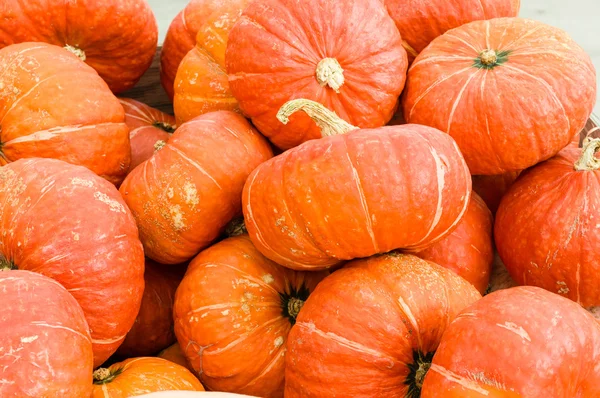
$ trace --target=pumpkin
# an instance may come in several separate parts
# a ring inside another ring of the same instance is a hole
[[[170,268],[147,259],[144,272],[145,287],[139,312],[131,329],[117,351],[118,355],[125,357],[148,356],[153,355],[175,342],[172,312],[175,292],[185,272],[185,268]]]
[[[194,372],[194,370],[187,360],[181,348],[176,341],[174,344],[163,350],[158,354],[158,357],[165,359],[185,367],[192,372]]]
[[[93,69],[78,60],[76,56],[59,47],[42,43],[24,43],[7,46],[0,51],[0,135],[2,145],[0,149],[0,165],[20,159],[34,157],[55,158],[86,167],[114,183],[120,182],[125,175],[130,162],[130,147],[127,127],[124,121],[124,112],[117,99]]]
[[[494,256],[492,232],[493,226],[493,216],[483,201],[477,194],[473,192],[467,211],[455,230],[445,238],[424,250],[414,253],[419,257],[443,266],[451,270],[471,283],[483,295],[488,287]]]
[[[187,261],[217,238],[230,220],[241,213],[241,195],[245,180],[253,169],[273,155],[266,140],[240,115],[230,111],[219,111],[202,115],[180,126],[166,145],[150,159],[139,166],[129,174],[121,186],[120,191],[137,221],[146,256],[162,264],[178,264]]]
[[[520,7],[520,0],[462,0],[451,2],[444,0],[425,1],[419,0],[383,0],[390,15],[394,20],[403,40],[404,47],[407,51],[409,62],[413,62],[415,58],[422,51],[436,38],[447,31],[473,21],[490,19],[502,17],[517,17]]]
[[[351,262],[322,281],[305,303],[288,338],[288,351],[286,355],[285,398],[334,396],[345,397],[417,397],[427,368],[445,330],[460,311],[482,297],[472,285],[446,268],[410,255],[391,253]]]
[[[376,129],[359,129],[348,124],[320,104],[300,99],[291,101],[283,106],[278,118],[285,123],[290,115],[302,109],[323,128],[324,138],[304,143],[258,166],[247,180],[243,194],[243,210],[247,228],[254,245],[268,258],[287,267],[300,270],[329,268],[341,262],[401,248],[416,251],[424,249],[452,232],[467,210],[471,191],[471,178],[463,158],[451,137],[433,128],[415,125],[390,126]]]
[[[283,268],[261,255],[245,233],[222,241],[201,252],[190,264],[187,272],[176,293],[174,310],[175,332],[179,343],[187,359],[204,385],[210,390],[224,391],[266,397],[282,397],[284,382],[284,360],[288,333],[309,294],[323,277],[323,273],[302,273]]]
[[[212,13],[203,19],[196,37],[196,44],[185,56],[181,62],[177,71],[174,84],[174,110],[179,124],[190,120],[202,114],[219,110],[229,110],[239,112],[237,101],[233,96],[229,88],[228,77],[225,71],[225,53],[229,32],[250,0],[225,0]]]
[[[472,183],[473,191],[477,193],[484,201],[493,214],[496,214],[498,208],[501,200],[504,195],[520,174],[520,170],[515,172],[509,172],[497,175],[482,175],[472,176]]]
[[[128,173],[144,161],[149,159],[153,154],[155,150],[169,140],[170,134],[174,132],[176,128],[175,118],[169,115],[136,100],[125,98],[118,99],[125,110],[125,122],[130,130],[131,160]]]
[[[517,18],[498,18],[493,20],[472,22],[450,31],[434,40],[416,59],[409,70],[406,89],[403,95],[404,115],[408,123],[416,123],[435,127],[451,135],[457,142],[473,175],[493,175],[525,169],[553,156],[570,143],[584,126],[594,107],[596,96],[596,74],[589,55],[563,31],[536,21]]]
[[[594,155],[600,147],[600,139],[587,139],[582,150],[571,145],[551,159],[525,171],[508,191],[501,203],[497,213],[494,233],[498,252],[513,279],[520,285],[531,285],[538,286],[573,300],[585,307],[600,306],[600,292],[597,288],[598,282],[598,265],[600,261],[600,237],[597,237],[600,230],[600,191],[595,180],[600,177],[600,161]]]
[[[139,397],[142,398],[206,398],[255,398],[247,395],[236,394],[223,392],[203,391],[205,392],[180,391],[168,391],[166,392],[158,392],[149,394],[145,394]]]
[[[600,330],[593,317],[576,304],[555,294],[536,287],[517,287],[490,294],[463,310],[447,328],[424,381],[421,398],[482,397],[515,398],[523,397],[540,398],[551,396],[555,398],[590,397],[600,396],[600,368],[596,365],[600,359]]]
[[[288,125],[281,125],[276,118],[276,114],[282,105],[291,99],[304,98],[319,102],[337,113],[343,119],[362,128],[382,127],[392,118],[405,83],[407,66],[407,58],[399,33],[381,0],[354,0],[339,2],[327,0],[256,0],[248,6],[230,33],[226,54],[226,70],[229,75],[230,88],[243,114],[252,119],[253,124],[278,147],[285,150],[296,146],[305,141],[322,137],[319,128],[304,114],[295,115]]]
[[[114,186],[85,168],[53,159],[36,158],[19,160],[0,168],[0,219],[3,227],[0,236],[0,252],[2,267],[34,271],[54,279],[65,287],[73,296],[82,308],[89,326],[93,345],[94,366],[98,366],[114,353],[133,324],[139,309],[144,287],[144,256],[134,219]]]
[[[47,277],[28,271],[6,271],[6,263],[3,259],[0,263],[0,298],[3,308],[0,320],[0,397],[45,397],[54,396],[79,398],[88,396],[91,392],[91,375],[93,363],[92,342],[83,311],[77,302],[64,287]]]
[[[93,392],[90,398],[123,398],[161,391],[181,390],[198,391],[204,391],[203,387],[194,375],[184,367],[164,359],[153,357],[137,357],[116,363],[107,368],[96,369],[93,374],[94,381]]]
[[[153,13],[146,0],[80,0],[76,1],[66,0],[45,1],[41,0],[3,0],[0,10],[0,19],[2,26],[0,33],[0,48],[23,42],[44,42],[65,48],[97,71],[113,92],[118,93],[133,87],[150,66],[156,51],[158,36],[158,27]],[[54,96],[45,96],[61,105],[65,104]],[[64,92],[74,94],[69,88],[65,87]],[[45,84],[56,85],[56,80]],[[85,94],[86,90],[76,90]],[[63,71],[67,76],[70,71]],[[77,87],[78,80],[72,87]],[[90,98],[89,103],[95,102]]]

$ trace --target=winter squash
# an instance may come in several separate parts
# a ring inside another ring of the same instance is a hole
[[[425,1],[421,0],[384,0],[387,9],[401,34],[404,47],[408,54],[409,62],[413,62],[414,58],[422,51],[437,37],[449,30],[473,21],[504,17],[517,17],[520,7],[520,0],[463,0],[451,2],[444,0]]]
[[[230,220],[241,213],[241,195],[245,180],[253,169],[273,155],[266,140],[240,115],[230,111],[219,111],[202,115],[180,126],[168,142],[149,160],[143,163],[130,173],[120,187],[120,191],[137,221],[146,256],[162,264],[178,264],[187,261],[217,238]]]
[[[128,173],[144,161],[150,158],[158,146],[159,147],[169,140],[170,134],[174,132],[176,128],[175,118],[169,115],[136,100],[125,98],[120,98],[119,100],[125,111],[125,122],[130,130],[131,160]]]
[[[286,354],[285,397],[360,396],[418,397],[424,374],[445,330],[460,311],[482,297],[472,285],[446,268],[410,255],[390,253],[351,262],[321,282],[306,302],[288,338],[288,350]]]
[[[90,374],[93,368],[92,342],[84,314],[76,300],[60,284],[49,278],[29,271],[7,271],[7,263],[4,258],[0,262],[0,298],[3,308],[0,320],[0,397],[42,397],[55,396],[74,398],[90,396],[92,386]]]
[[[185,272],[185,267],[168,267],[147,259],[144,272],[145,287],[139,312],[131,329],[117,351],[118,355],[125,357],[148,356],[153,355],[172,344],[176,341],[173,329],[173,322],[172,311],[175,292]]]
[[[229,32],[234,25],[249,2],[249,0],[227,0],[221,2],[213,12],[202,20],[196,37],[196,44],[181,61],[174,81],[174,110],[179,124],[190,120],[202,114],[219,110],[227,110],[239,112],[237,101],[233,96],[229,88],[228,76],[225,71],[225,53]]]
[[[81,0],[77,1],[63,0],[44,1],[40,0],[3,0],[0,15],[2,26],[0,33],[0,48],[23,42],[44,42],[65,48],[98,72],[113,92],[118,93],[133,87],[151,64],[156,50],[158,35],[158,27],[153,13],[146,0]],[[45,83],[55,85],[56,81]],[[66,87],[65,92],[72,92]],[[57,104],[64,104],[57,100]]]
[[[424,250],[414,254],[419,257],[443,266],[453,271],[471,283],[483,295],[488,287],[494,256],[492,232],[493,224],[492,214],[483,201],[477,194],[473,192],[467,211],[455,230],[445,238]]]
[[[536,21],[517,18],[498,18],[487,21],[476,21],[452,30],[434,40],[417,58],[409,70],[406,89],[403,95],[404,115],[408,123],[416,123],[435,127],[451,135],[456,140],[473,175],[490,175],[523,170],[553,156],[570,143],[584,126],[593,109],[596,96],[596,74],[589,55],[563,31]]]
[[[59,47],[42,43],[23,43],[6,47],[0,50],[0,132],[0,165],[22,158],[36,157],[55,158],[74,164],[82,165],[114,183],[122,181],[130,162],[130,149],[127,126],[124,122],[124,112],[118,101],[93,69],[78,60],[76,56]]]
[[[187,360],[181,348],[176,341],[174,344],[163,350],[158,354],[158,357],[165,359],[185,367],[192,372],[194,372],[194,370]]]
[[[520,285],[531,285],[538,286],[573,300],[585,307],[600,306],[600,292],[597,288],[598,280],[598,265],[600,261],[600,238],[597,233],[600,227],[600,193],[596,181],[600,174],[600,161],[594,155],[600,147],[600,139],[587,139],[582,149],[569,146],[551,159],[525,171],[507,192],[499,207],[495,224],[495,239],[498,252],[513,279]]]
[[[463,158],[451,137],[433,128],[415,125],[392,126],[375,129],[359,129],[348,124],[318,103],[304,100],[293,100],[283,106],[279,118],[285,123],[290,115],[302,109],[323,128],[324,138],[307,142],[280,155],[258,166],[247,180],[243,195],[243,209],[247,229],[254,244],[267,258],[292,269],[321,269],[331,267],[343,261],[389,251],[398,248],[416,251],[427,247],[451,233],[467,210],[471,191],[471,178]]]
[[[207,391],[202,392],[182,391],[167,391],[165,392],[157,392],[149,394],[145,394],[138,397],[143,398],[256,398],[246,395],[236,394],[232,393]]]
[[[343,119],[362,128],[382,127],[393,117],[406,78],[407,58],[399,33],[381,0],[355,0],[340,2],[325,0],[309,0],[301,2],[293,0],[259,0],[251,3],[230,33],[226,55],[226,68],[232,93],[238,101],[241,110],[266,137],[280,149],[289,149],[307,140],[321,138],[320,130],[306,115],[298,114],[291,118],[288,126],[278,123],[276,115],[282,105],[291,99],[304,98],[319,102],[337,113]]]
[[[93,345],[94,366],[98,366],[117,350],[131,327],[139,310],[144,286],[143,276],[144,268],[143,252],[134,219],[114,186],[85,168],[68,164],[59,160],[35,158],[18,160],[0,168],[0,219],[2,223],[2,232],[0,236],[0,254],[3,266],[17,269],[34,271],[54,279],[65,287],[73,296],[82,308],[89,326]]]
[[[443,336],[424,381],[421,398],[482,397],[515,398],[522,397],[541,398],[551,396],[556,398],[595,397],[600,395],[600,370],[597,365],[600,358],[600,330],[593,317],[576,304],[555,294],[536,287],[517,287],[490,294],[463,310],[450,325]]]
[[[203,387],[194,375],[184,367],[164,359],[153,357],[140,357],[128,359],[122,362],[116,363],[107,368],[100,368],[94,371],[93,375],[94,381],[93,392],[90,398],[123,398],[161,391],[181,390],[198,391],[204,391]]]
[[[477,193],[484,201],[493,214],[495,215],[502,198],[520,174],[520,170],[515,172],[509,172],[498,175],[484,175],[472,176],[472,183],[473,191]]]
[[[307,297],[324,275],[323,273],[302,273],[283,268],[261,255],[256,249],[246,234],[224,240],[201,252],[190,264],[187,272],[176,293],[174,311],[175,331],[180,347],[202,382],[210,390],[224,391],[264,397],[283,397],[284,363],[287,335]]]

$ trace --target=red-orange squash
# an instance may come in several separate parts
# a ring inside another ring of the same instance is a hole
[[[172,314],[175,292],[185,272],[185,267],[168,267],[147,259],[144,272],[145,287],[140,309],[132,328],[117,351],[117,355],[124,357],[150,356],[155,354],[172,344],[176,341],[173,329],[173,318]]]
[[[185,367],[192,372],[194,372],[193,367],[189,363],[186,358],[178,343],[177,342],[172,345],[161,351],[157,356],[175,363]]]
[[[554,398],[593,397],[600,396],[600,369],[597,364],[600,359],[600,329],[594,318],[578,305],[557,295],[536,287],[517,287],[490,294],[463,310],[447,328],[424,381],[421,398],[462,398],[466,397],[497,398],[544,398],[550,396]]]
[[[517,17],[520,7],[520,0],[458,0],[454,1],[440,0],[383,0],[389,13],[394,20],[402,36],[404,46],[407,51],[410,62],[437,37],[449,30],[473,21],[504,17]]]
[[[3,0],[0,9],[0,19],[2,26],[0,33],[0,48],[16,43],[27,42],[44,42],[62,47],[70,51],[97,71],[114,93],[132,88],[142,75],[150,66],[156,50],[158,35],[158,27],[153,13],[146,0]],[[57,104],[64,104],[54,97]],[[64,92],[71,93],[68,87]]]
[[[322,269],[336,265],[345,260],[364,257],[400,248],[416,251],[427,247],[451,233],[467,210],[471,191],[471,177],[463,158],[451,137],[433,128],[415,125],[390,126],[376,129],[359,129],[350,125],[319,104],[304,100],[294,100],[284,106],[279,116],[284,123],[289,115],[300,109],[308,113],[323,129],[324,138],[307,142],[260,165],[248,178],[243,192],[243,209],[247,229],[254,244],[265,256],[278,263],[293,269]]]
[[[288,149],[308,140],[322,137],[319,128],[305,115],[299,114],[292,117],[288,126],[277,122],[276,115],[282,105],[291,99],[304,98],[319,102],[335,112],[343,119],[362,128],[382,127],[393,117],[406,78],[407,58],[399,33],[381,0],[351,0],[347,1],[309,0],[300,2],[293,0],[258,0],[251,3],[230,33],[226,56],[226,69],[229,76],[230,88],[244,114],[249,117],[257,128],[279,148]]]
[[[225,70],[225,54],[229,33],[250,0],[223,0],[212,14],[206,16],[199,28],[196,38],[196,44],[187,54],[180,63],[174,83],[174,112],[179,124],[190,120],[202,114],[219,110],[227,110],[239,112],[238,104],[229,88],[228,76]]]
[[[406,89],[403,95],[404,116],[409,123],[416,123],[435,127],[451,135],[457,142],[473,175],[496,175],[525,169],[553,156],[570,143],[584,126],[593,109],[596,98],[596,74],[589,55],[563,31],[536,21],[517,18],[498,18],[490,20],[473,22],[452,30],[434,40],[417,58],[409,70]]]
[[[351,262],[322,281],[305,303],[288,337],[288,351],[286,355],[285,398],[303,397],[418,397],[425,371],[447,327],[460,311],[482,297],[471,284],[447,269],[414,256],[391,253]]]
[[[114,353],[133,324],[139,309],[144,287],[144,256],[134,219],[114,186],[85,168],[56,160],[35,158],[18,160],[0,168],[0,254],[4,266],[37,272],[56,280],[70,292],[82,308],[91,332],[94,355],[94,365],[98,366]]]
[[[600,138],[585,141],[583,149],[569,146],[551,159],[525,171],[508,191],[500,205],[496,218],[494,235],[498,252],[513,279],[520,285],[531,285],[538,286],[576,301],[585,307],[600,306],[599,274],[600,270],[600,187],[600,161],[594,155],[600,147]]]
[[[471,283],[483,295],[489,284],[494,256],[492,231],[493,227],[493,217],[483,200],[473,192],[467,211],[455,230],[448,236],[424,250],[414,254],[419,257],[443,266],[451,270]]]
[[[175,118],[172,116],[133,99],[121,98],[119,100],[125,111],[125,122],[130,130],[131,160],[128,173],[144,161],[149,159],[158,148],[169,140],[170,134],[174,132],[176,128]]]
[[[177,291],[174,310],[175,332],[186,357],[205,386],[210,390],[233,392],[268,398],[283,396],[284,378],[284,361],[286,350],[287,335],[307,297],[324,275],[323,273],[301,273],[283,268],[261,255],[253,245],[246,234],[226,239],[203,251],[190,264],[188,270]]]
[[[121,186],[120,191],[137,221],[146,256],[162,264],[178,264],[187,261],[217,238],[230,220],[241,213],[241,196],[244,184],[248,176],[258,165],[272,157],[272,151],[267,141],[240,115],[230,111],[217,111],[200,116],[180,126],[165,146],[129,174]]]
[[[3,258],[0,262],[0,301],[3,307],[0,319],[0,397],[60,397],[71,398],[88,397],[92,390],[91,377],[93,363],[92,342],[83,311],[75,299],[60,284],[49,278],[29,271],[9,271],[5,268],[8,264]]]
[[[182,390],[197,391],[204,391],[203,386],[193,374],[184,367],[162,358],[150,357],[129,358],[122,362],[116,363],[107,368],[100,368],[94,371],[93,375],[94,381],[93,392],[90,398],[125,398],[160,391]]]
[[[43,43],[21,43],[0,49],[0,140],[2,144],[0,150],[0,165],[22,158],[40,157],[60,159],[73,164],[82,165],[115,184],[123,180],[130,162],[130,146],[124,112],[117,99],[94,70],[77,59],[74,55],[59,47]]]
[[[515,181],[519,175],[520,171],[510,172],[498,175],[478,175],[472,176],[472,183],[473,191],[477,193],[484,201],[493,214],[496,214],[502,198],[510,187]]]

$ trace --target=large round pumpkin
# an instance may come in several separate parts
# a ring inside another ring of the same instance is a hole
[[[288,333],[307,297],[322,277],[323,273],[302,273],[286,269],[263,257],[245,234],[226,239],[201,252],[190,264],[187,272],[177,291],[174,310],[175,332],[186,357],[205,386],[211,390],[234,392],[264,397],[282,397],[284,382],[284,360]]]
[[[162,144],[161,142],[167,142],[176,128],[175,118],[172,116],[138,101],[126,98],[118,99],[125,110],[125,122],[130,130],[131,160],[128,173],[144,161],[149,159]]]
[[[94,371],[93,375],[94,381],[93,392],[90,398],[125,398],[160,391],[182,390],[197,391],[204,391],[203,386],[193,374],[184,367],[164,359],[152,357],[129,358],[122,362],[116,363],[107,368],[100,368]]]
[[[206,16],[199,28],[196,38],[196,44],[187,54],[180,63],[174,83],[174,111],[179,124],[190,120],[202,114],[219,110],[239,111],[237,100],[233,96],[229,88],[228,76],[225,71],[225,54],[229,33],[250,0],[224,0],[211,14]]]
[[[132,328],[119,348],[116,353],[123,357],[149,356],[157,353],[175,342],[175,337],[173,329],[173,318],[172,314],[175,292],[185,272],[185,267],[168,267],[147,259],[144,272],[145,287],[140,309]]]
[[[254,168],[271,157],[272,153],[267,141],[240,115],[230,111],[221,111],[205,114],[180,126],[166,145],[151,158],[131,172],[119,189],[138,223],[141,238],[147,256],[162,264],[177,264],[187,261],[217,238],[230,220],[241,213],[241,195],[245,181]]]
[[[535,287],[516,287],[490,294],[467,308],[459,314],[446,330],[424,381],[421,398],[489,397],[494,398],[544,398],[550,396],[554,398],[600,397],[600,328],[593,317],[576,304],[557,295]]]
[[[377,129],[356,129],[319,104],[303,100],[295,100],[285,104],[279,116],[285,123],[287,116],[302,108],[323,128],[324,138],[307,142],[282,154],[259,166],[249,177],[244,188],[243,209],[247,228],[253,242],[265,256],[287,267],[298,269],[322,269],[338,264],[343,261],[401,248],[413,250],[424,249],[449,234],[458,224],[467,209],[471,192],[471,178],[463,158],[451,137],[433,128],[415,125],[390,126]]]
[[[407,58],[399,33],[380,0],[350,0],[346,1],[310,0],[299,2],[295,0],[258,0],[251,3],[230,33],[226,57],[226,66],[231,89],[242,111],[266,137],[281,149],[288,149],[310,139],[320,138],[320,130],[305,114],[294,115],[288,125],[281,125],[275,117],[284,102],[300,97],[319,102],[334,111],[343,119],[362,128],[382,127],[393,117],[406,78]]]
[[[438,128],[455,138],[473,174],[498,174],[525,169],[553,156],[570,143],[584,126],[594,106],[596,97],[596,74],[589,55],[563,31],[536,21],[517,18],[499,18],[486,21],[476,21],[452,30],[434,40],[417,58],[409,70],[406,90],[403,95],[404,116],[408,122],[422,124]]]
[[[157,356],[175,363],[185,367],[192,372],[194,372],[194,370],[187,360],[178,342],[175,342],[174,344],[166,348],[160,352]]]
[[[600,291],[597,287],[600,281],[600,188],[597,181],[600,177],[600,161],[593,156],[600,147],[600,139],[587,140],[583,149],[570,146],[551,159],[524,172],[508,191],[500,205],[495,224],[495,240],[498,251],[510,274],[518,284],[538,286],[572,299],[585,307],[600,306]]]
[[[477,193],[484,201],[493,214],[495,214],[504,195],[520,174],[520,170],[516,172],[509,172],[498,175],[484,175],[472,176],[472,183],[473,191]]]
[[[51,0],[2,0],[0,11],[0,19],[2,26],[0,33],[0,48],[16,43],[27,42],[44,42],[62,47],[70,51],[97,71],[115,93],[132,88],[150,66],[156,50],[158,35],[158,27],[153,13],[146,0]],[[64,103],[52,97],[57,104],[63,105]],[[64,92],[71,94],[70,88],[64,88]],[[88,103],[94,103],[91,98]]]
[[[504,17],[517,17],[520,6],[520,0],[456,0],[452,1],[444,0],[425,1],[421,0],[383,0],[389,13],[394,20],[401,34],[404,46],[407,51],[410,63],[422,51],[423,51],[432,40],[449,30],[473,21]]]
[[[0,300],[2,307],[0,318],[0,397],[58,397],[73,398],[88,397],[91,391],[91,374],[93,367],[92,341],[83,311],[77,302],[65,288],[50,278],[28,271],[7,271],[8,263],[3,258],[0,262]]]
[[[144,256],[134,219],[114,186],[85,168],[56,160],[35,158],[16,161],[0,168],[0,219],[2,226],[0,237],[0,255],[4,264],[17,269],[35,271],[54,279],[63,285],[81,305],[91,332],[94,354],[94,365],[98,366],[117,350],[133,323],[140,307],[144,285]]]
[[[306,302],[288,338],[288,351],[286,355],[285,398],[334,396],[339,397],[417,397],[426,370],[445,330],[460,311],[482,297],[471,284],[447,269],[414,256],[391,253],[351,262],[322,281]]]
[[[494,255],[492,231],[493,227],[493,217],[483,200],[473,192],[467,211],[455,230],[443,239],[424,250],[414,253],[419,257],[443,266],[451,270],[471,283],[483,295],[489,284]]]
[[[74,55],[59,47],[42,43],[22,43],[3,48],[0,52],[0,114],[0,164],[31,157],[55,158],[87,167],[99,175],[115,183],[120,182],[125,175],[130,162],[130,147],[127,127],[124,121],[124,111],[119,102],[93,69],[78,60]]]

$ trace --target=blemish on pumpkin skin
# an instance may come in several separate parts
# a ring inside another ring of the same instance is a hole
[[[75,177],[71,179],[71,184],[74,185],[88,187],[93,187],[94,185],[92,181],[83,179],[81,178]]]
[[[284,338],[281,336],[280,336],[276,338],[274,342],[274,346],[277,348],[281,347],[284,341]]]
[[[170,212],[173,223],[174,228],[177,230],[181,230],[186,227],[183,218],[183,214],[182,214],[180,205],[175,205],[170,208]]]
[[[79,241],[79,234],[74,232],[72,232],[74,242],[75,241]]]
[[[193,208],[199,203],[199,200],[197,190],[195,185],[188,181],[187,180],[184,184],[183,189],[185,202]]]
[[[228,315],[230,311],[229,310],[225,310],[220,313],[224,316],[227,316]]]
[[[243,304],[241,307],[242,311],[246,314],[249,314],[250,312],[250,308],[248,304]]]
[[[265,283],[269,284],[274,282],[274,277],[270,274],[266,274],[262,276],[262,279]]]
[[[30,343],[38,339],[38,336],[36,335],[33,336],[23,337],[20,338],[21,343]]]
[[[105,194],[101,192],[97,191],[94,194],[94,198],[108,205],[110,210],[110,211],[117,212],[126,213],[126,211],[123,205],[116,200],[109,197]]]
[[[558,285],[558,290],[556,291],[560,294],[565,294],[569,293],[570,289],[567,286],[566,282],[562,281],[558,281],[556,284]]]

